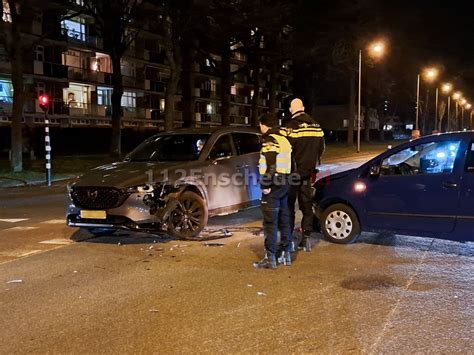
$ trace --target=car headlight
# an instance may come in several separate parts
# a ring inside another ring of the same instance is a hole
[[[127,188],[126,187],[126,192],[129,193],[144,193],[148,194],[153,192],[154,191],[154,187],[153,186],[148,184],[143,184],[145,185],[140,185]]]

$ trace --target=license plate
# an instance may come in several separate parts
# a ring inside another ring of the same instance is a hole
[[[81,210],[80,213],[80,217],[84,219],[105,219],[107,218],[106,211],[101,211],[97,210],[93,211],[85,210]]]

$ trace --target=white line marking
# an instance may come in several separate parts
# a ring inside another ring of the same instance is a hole
[[[65,219],[54,219],[50,220],[41,222],[41,224],[63,224],[65,225],[66,223]]]
[[[12,227],[14,228],[10,228],[3,230],[6,231],[10,231],[14,232],[27,231],[39,229],[39,227]]]
[[[0,252],[0,255],[8,257],[14,257],[19,258],[31,255],[36,254],[42,251],[43,250],[16,250],[18,251],[13,251],[7,252],[9,251],[4,252]]]
[[[0,219],[0,222],[15,223],[16,223],[28,220],[29,219]]]
[[[45,244],[62,245],[66,245],[71,244],[74,242],[68,239],[50,239],[52,240],[47,240],[39,242],[41,244]]]

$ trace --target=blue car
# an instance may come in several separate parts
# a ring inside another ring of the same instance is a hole
[[[322,232],[328,240],[337,243],[348,243],[355,240],[362,231],[375,232],[391,232],[399,234],[430,237],[463,241],[474,241],[474,131],[441,134],[423,137],[400,145],[379,155],[358,168],[321,178],[315,182],[316,192],[314,196],[316,215]]]

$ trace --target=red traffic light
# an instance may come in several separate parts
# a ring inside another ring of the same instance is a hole
[[[39,105],[42,110],[46,112],[47,110],[48,112],[49,104],[49,99],[48,95],[43,95],[39,96]]]

